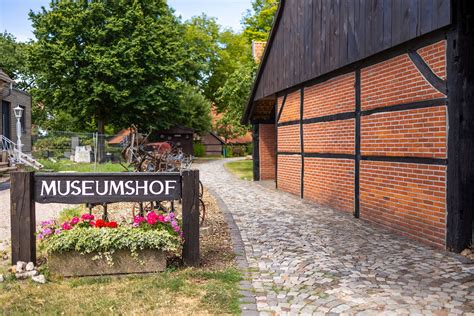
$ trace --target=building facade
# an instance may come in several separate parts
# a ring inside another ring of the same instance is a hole
[[[471,243],[474,205],[474,71],[471,56],[474,51],[474,34],[467,21],[473,12],[473,3],[466,0],[454,1],[433,0],[387,1],[286,1],[282,0],[242,122],[253,124],[254,144],[254,173],[256,180],[272,179],[279,189],[385,227],[430,245],[459,252]]]
[[[31,153],[32,147],[31,142],[32,126],[31,113],[32,115],[31,98],[29,94],[14,87],[13,82],[4,72],[0,70],[0,98],[1,104],[0,113],[1,117],[0,124],[0,134],[16,143],[17,139],[16,123],[17,121],[13,109],[18,106],[23,107],[23,115],[21,119],[22,129],[21,141],[23,145],[22,150],[26,153]]]

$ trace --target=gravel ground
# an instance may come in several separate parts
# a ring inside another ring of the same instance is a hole
[[[0,250],[5,250],[9,249],[10,231],[10,191],[11,190],[8,189],[0,191]],[[60,204],[42,204],[36,203],[36,223],[38,224],[42,221],[53,218],[57,217],[60,211],[65,208],[69,207],[72,205]]]

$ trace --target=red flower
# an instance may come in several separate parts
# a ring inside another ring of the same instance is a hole
[[[100,219],[98,219],[97,221],[96,219],[95,226],[95,227],[99,228],[106,227],[106,222],[104,220]]]
[[[106,227],[111,228],[117,228],[118,226],[117,222],[113,221],[111,222],[106,223]]]

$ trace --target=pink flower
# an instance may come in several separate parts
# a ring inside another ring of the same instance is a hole
[[[153,225],[157,222],[158,218],[157,214],[153,211],[147,214],[147,220],[148,224]]]
[[[147,220],[143,217],[141,216],[135,216],[134,219],[134,223],[137,224],[141,224],[139,223],[143,222]]]
[[[64,222],[61,227],[62,227],[63,230],[70,230],[73,228],[66,222]]]
[[[81,216],[82,220],[94,220],[94,215],[86,213],[87,214],[84,214]]]
[[[71,221],[70,222],[71,225],[75,225],[81,220],[77,217],[73,217]]]
[[[162,223],[165,222],[165,217],[164,216],[160,214],[160,216],[159,214],[157,218],[158,220],[158,221]]]

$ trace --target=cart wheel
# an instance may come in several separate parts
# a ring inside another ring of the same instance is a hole
[[[200,225],[202,226],[204,224],[206,212],[206,207],[204,201],[201,199],[199,199],[200,209],[199,208],[200,218]]]

